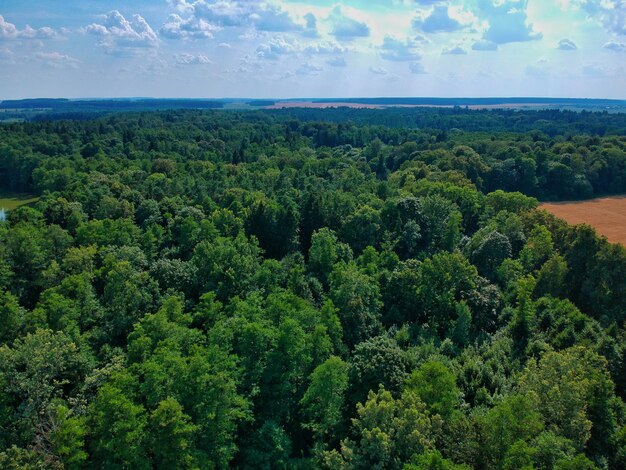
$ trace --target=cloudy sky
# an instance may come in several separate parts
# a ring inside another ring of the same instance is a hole
[[[252,97],[477,96],[529,96],[626,98],[626,0],[327,0],[0,0],[0,99],[35,97]]]

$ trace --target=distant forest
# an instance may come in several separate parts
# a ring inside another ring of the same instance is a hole
[[[332,116],[335,121],[342,122],[352,119],[361,124],[379,124],[398,127],[411,127],[429,122],[424,116],[458,114],[469,111],[470,107],[493,107],[490,120],[484,117],[479,120],[471,118],[475,125],[482,125],[484,129],[497,130],[496,126],[503,126],[502,118],[521,109],[537,109],[540,113],[523,113],[533,121],[551,119],[563,109],[572,112],[564,121],[583,121],[592,112],[626,113],[626,100],[554,98],[399,98],[279,99],[164,99],[142,98],[92,99],[55,99],[43,98],[0,101],[0,122],[12,119],[30,120],[71,119],[90,119],[115,112],[131,112],[186,109],[204,110],[209,109],[250,110],[284,106],[289,107],[289,113],[295,113],[304,120],[316,119],[326,121]],[[363,105],[382,109],[370,109],[369,113],[345,113],[345,111],[356,111],[349,105]],[[438,124],[454,125],[454,121],[444,118]],[[607,132],[606,127],[596,126],[594,133]],[[604,120],[605,124],[615,125],[615,120]],[[439,108],[422,108],[417,113],[415,107],[441,107]],[[290,108],[295,103],[301,104],[301,108]],[[332,108],[319,108],[320,103]],[[557,116],[556,120],[563,121],[563,116]],[[497,127],[502,130],[513,130],[508,128]],[[583,110],[583,115],[574,116]]]
[[[457,109],[292,109],[264,111],[176,110],[95,115],[81,111],[40,116],[31,122],[0,124],[0,188],[40,196],[38,202],[9,211],[0,228],[0,469],[152,469],[290,468],[442,470],[491,469],[626,469],[626,249],[598,236],[590,226],[571,226],[537,208],[539,200],[565,200],[626,193],[626,114],[557,111],[476,111]]]

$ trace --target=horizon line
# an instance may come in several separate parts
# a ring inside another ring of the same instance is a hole
[[[218,97],[176,97],[170,96],[166,97],[144,96],[113,96],[111,97],[99,96],[88,97],[90,96],[68,98],[63,96],[55,97],[38,96],[34,97],[10,98],[0,98],[0,102],[11,101],[42,100],[66,100],[71,101],[94,100],[190,100],[235,101],[248,101],[271,100],[277,101],[320,100],[331,100],[335,101],[346,100],[399,99],[429,99],[452,100],[458,99],[463,100],[503,99],[510,100],[514,99],[569,100],[608,101],[619,101],[626,102],[626,98],[608,98],[586,97],[576,96],[572,97],[556,96],[533,96],[529,95],[509,96],[416,96],[408,95],[406,96],[378,95],[376,96],[343,96],[339,97],[319,96],[273,97],[234,97],[230,96]]]

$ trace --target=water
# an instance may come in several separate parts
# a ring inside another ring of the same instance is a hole
[[[0,208],[0,221],[6,221],[6,213],[4,208]]]

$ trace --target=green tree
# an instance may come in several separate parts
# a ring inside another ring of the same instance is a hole
[[[219,300],[222,301],[236,295],[244,296],[253,290],[253,278],[260,265],[260,257],[261,253],[259,248],[254,240],[248,240],[242,233],[233,239],[220,237],[211,242],[205,241],[199,243],[195,249],[192,261],[197,268],[196,277],[200,293],[216,291]]]
[[[430,259],[425,260],[420,267],[420,284],[418,288],[418,307],[415,312],[419,315],[414,321],[421,322],[427,322],[430,327],[443,336],[450,324],[456,317],[456,303],[470,298],[471,291],[475,289],[477,280],[477,269],[472,265],[459,253],[447,253],[443,252],[435,255]]]
[[[184,468],[195,468],[207,466],[207,462],[198,462],[194,439],[199,427],[192,423],[190,417],[184,413],[182,406],[173,398],[167,398],[159,403],[156,409],[152,411],[148,419],[147,430],[149,434],[149,446],[153,455],[153,464],[160,468],[169,468],[173,469]]]
[[[30,444],[42,428],[42,419],[56,400],[74,397],[89,367],[88,357],[82,353],[77,345],[65,333],[46,330],[38,330],[17,340],[10,346],[0,346],[0,408],[3,402],[9,405],[8,412],[0,416],[0,428],[12,443],[23,446]]]
[[[532,299],[532,293],[535,287],[536,282],[532,275],[528,275],[518,281],[517,306],[510,324],[511,334],[517,350],[518,355],[524,355],[532,334],[532,328],[535,317],[535,305]]]
[[[315,368],[310,377],[310,383],[300,402],[303,408],[306,420],[303,424],[304,427],[311,430],[318,441],[325,442],[333,442],[341,429],[346,391],[348,387],[348,365],[340,357],[332,356]]]
[[[346,344],[351,347],[376,334],[380,329],[381,309],[382,305],[379,285],[374,279],[359,270],[355,263],[338,264],[332,273],[330,281],[330,297],[337,308],[339,317],[341,321]]]
[[[353,405],[366,400],[369,392],[382,386],[387,390],[393,393],[399,393],[404,385],[412,361],[410,355],[398,345],[397,341],[387,333],[364,341],[356,345],[353,352],[350,370],[351,384],[350,400]]]
[[[488,194],[487,194],[484,201],[488,214],[494,215],[501,211],[505,210],[512,213],[518,213],[536,208],[539,202],[534,198],[530,197],[518,192],[506,192],[501,190],[497,190]]]
[[[459,404],[459,398],[460,392],[456,384],[455,377],[453,373],[441,362],[426,362],[413,372],[406,381],[405,388],[418,396],[422,402],[426,404],[428,411],[432,414],[438,414],[445,418],[449,417]]]
[[[340,461],[335,455],[345,468],[387,468],[392,469],[401,468],[416,454],[421,454],[426,450],[432,448],[434,435],[440,424],[436,419],[429,418],[423,403],[412,393],[404,393],[400,399],[394,399],[391,393],[382,387],[376,392],[370,391],[366,404],[357,404],[357,417],[353,419],[353,429],[355,440],[342,440],[341,457]],[[332,458],[333,451],[327,458]]]
[[[520,254],[520,260],[528,272],[531,272],[541,267],[553,255],[554,249],[552,240],[552,236],[548,229],[544,226],[539,225],[533,228],[526,244]]]
[[[539,434],[544,427],[542,417],[537,409],[537,396],[513,394],[504,398],[502,402],[477,419],[481,430],[483,442],[481,447],[482,459],[487,466],[500,466],[515,443],[521,440],[527,442]]]
[[[568,267],[564,258],[557,254],[553,254],[543,265],[537,274],[537,281],[534,292],[535,297],[539,297],[549,295],[564,298],[567,294],[567,285],[566,281],[568,274]]]
[[[20,311],[18,302],[16,298],[8,292],[0,293],[0,344],[9,342],[16,338],[21,325]]]
[[[80,468],[89,457],[85,450],[85,439],[87,432],[86,420],[85,416],[74,414],[66,405],[58,405],[53,410],[54,415],[52,422],[53,425],[46,438],[51,448],[50,450],[53,455],[57,456],[66,468]]]
[[[141,469],[147,469],[151,468],[148,456],[146,427],[147,419],[144,407],[133,403],[124,391],[111,384],[106,384],[100,388],[96,397],[90,406],[89,415],[91,442],[91,453],[101,467],[108,468],[120,468],[131,467]]]
[[[1,452],[0,453],[0,467],[9,470],[63,470],[63,465],[57,461],[51,461],[41,454],[33,450],[23,449],[14,445]]]
[[[581,305],[603,324],[608,325],[614,322],[619,325],[623,323],[626,318],[626,248],[617,244],[604,244],[594,257],[581,290]]]
[[[327,287],[331,274],[335,265],[339,261],[349,261],[352,257],[352,252],[348,246],[339,242],[334,232],[326,228],[324,228],[313,233],[311,240],[311,246],[309,250],[309,257],[308,266],[310,271],[314,275]]]
[[[508,450],[502,466],[505,470],[532,470],[535,468],[534,464],[536,449],[523,440],[517,440]],[[548,469],[553,467],[544,467]]]
[[[204,454],[196,456],[199,462],[206,460],[218,467],[226,466],[233,458],[237,448],[233,439],[239,422],[245,419],[248,403],[237,391],[239,377],[234,358],[222,345],[207,343],[202,333],[198,330],[190,328],[191,316],[184,313],[182,301],[174,296],[165,301],[162,307],[154,314],[144,316],[138,323],[129,337],[128,354],[130,377],[113,378],[109,387],[120,389],[127,383],[139,383],[140,387],[129,388],[135,395],[124,396],[129,408],[136,411],[137,420],[141,419],[149,425],[149,416],[167,421],[168,415],[174,419],[175,427],[186,436],[192,428],[196,447]],[[187,444],[182,441],[176,444],[182,453]],[[181,407],[179,414],[172,400],[176,401]],[[150,433],[146,431],[143,441],[150,438]],[[153,415],[161,405],[163,410]]]
[[[103,304],[107,306],[106,313],[107,332],[109,336],[108,340],[112,342],[123,342],[135,322],[146,313],[154,310],[158,295],[158,286],[148,273],[135,268],[130,261],[120,261],[114,263],[106,275],[103,296]]]
[[[470,258],[472,262],[477,268],[480,274],[490,279],[495,279],[497,270],[504,260],[511,257],[512,253],[512,247],[507,237],[496,231],[494,231],[484,237],[479,245],[471,254]]]
[[[444,458],[439,451],[435,449],[436,450],[428,450],[424,453],[412,456],[410,463],[408,463],[403,466],[403,470],[468,470],[471,468],[466,465],[460,465],[456,464],[450,460]]]
[[[528,365],[521,380],[522,389],[534,393],[538,398],[538,409],[547,424],[549,430],[572,441],[577,452],[586,448],[591,455],[613,456],[615,452],[615,434],[617,430],[616,418],[611,404],[614,396],[613,384],[607,371],[606,359],[594,352],[582,346],[576,346],[559,352],[548,352],[537,362],[532,361]]]
[[[348,217],[340,232],[342,237],[351,247],[355,253],[359,253],[369,246],[376,247],[379,245],[382,234],[382,222],[380,213],[381,212],[367,205],[361,207],[353,214]]]
[[[275,421],[265,421],[246,442],[242,450],[243,458],[243,468],[252,469],[289,468],[290,459],[289,459],[292,449],[292,443],[287,433]]]

